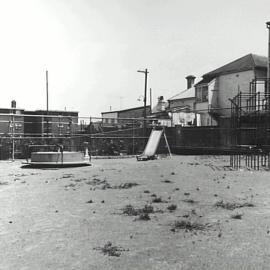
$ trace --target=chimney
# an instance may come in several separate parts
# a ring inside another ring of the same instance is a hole
[[[157,110],[160,111],[164,111],[165,109],[165,104],[164,97],[163,96],[159,96],[158,99]]]
[[[187,83],[187,89],[191,88],[194,84],[195,79],[196,77],[192,75],[190,75],[186,77]]]
[[[16,102],[17,101],[13,100],[11,102],[11,108],[16,108]]]

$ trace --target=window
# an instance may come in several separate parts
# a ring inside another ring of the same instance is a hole
[[[202,101],[204,102],[208,101],[208,87],[206,86],[204,86],[202,90]]]
[[[207,102],[208,100],[208,86],[206,85],[200,85],[196,87],[196,101],[199,102]]]

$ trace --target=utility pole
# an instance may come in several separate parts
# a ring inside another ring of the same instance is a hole
[[[270,90],[270,84],[269,86],[270,78],[270,21],[268,22],[266,22],[266,24],[268,31],[268,59],[267,74],[267,93],[269,96]]]
[[[152,90],[150,87],[150,111],[152,114]]]
[[[48,72],[46,69],[46,105],[47,115],[48,113],[49,108],[48,105]]]
[[[47,137],[49,137],[49,128],[48,123],[49,125],[48,121],[49,123],[48,118],[49,105],[48,98],[49,100],[48,91],[48,72],[46,69],[46,115],[47,113],[46,122],[46,129]]]
[[[144,121],[143,129],[144,131],[144,137],[146,137],[146,110],[147,94],[147,77],[148,73],[149,73],[147,69],[143,70],[145,71],[141,70],[139,70],[136,72],[144,73],[145,77],[145,82],[144,97],[144,115],[143,113]]]

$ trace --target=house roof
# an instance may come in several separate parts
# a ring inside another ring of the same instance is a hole
[[[142,109],[144,109],[144,106],[140,106],[140,107],[129,108],[127,109],[119,110],[111,111],[101,112],[101,114],[116,113],[118,113],[130,111]],[[150,105],[147,105],[146,108],[147,109],[149,110],[150,109]]]
[[[191,88],[185,90],[180,92],[181,93],[179,93],[168,99],[169,101],[173,100],[184,99],[191,98],[195,98],[195,87],[191,87]]]
[[[214,70],[203,75],[203,78],[208,77],[215,77],[219,75],[231,73],[238,72],[255,69],[256,68],[267,68],[267,64],[268,58],[264,56],[260,56],[255,54],[248,54],[229,63],[221,67]]]

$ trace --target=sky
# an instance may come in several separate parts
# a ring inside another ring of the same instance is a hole
[[[11,100],[16,100],[17,107],[29,110],[46,109],[46,69],[49,74],[49,109],[79,111],[80,116],[100,116],[100,112],[143,106],[142,96],[144,92],[144,75],[136,71],[148,68],[148,92],[152,88],[153,104],[157,103],[157,97],[162,95],[166,99],[186,89],[186,75],[195,75],[198,82],[202,75],[225,64],[249,53],[253,53],[267,56],[268,48],[268,31],[264,22],[270,21],[270,0],[206,0],[202,1],[168,0],[0,0],[0,107],[9,108]]]

